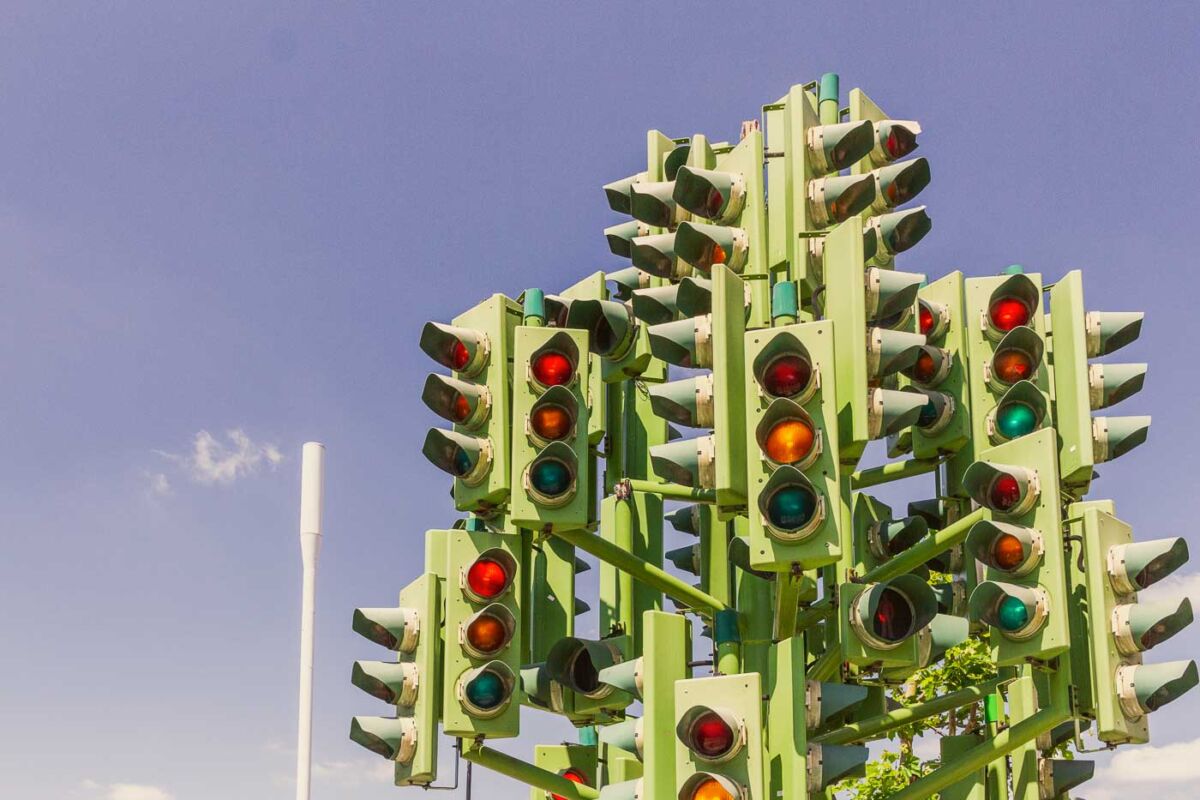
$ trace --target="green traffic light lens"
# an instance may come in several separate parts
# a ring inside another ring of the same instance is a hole
[[[767,515],[771,524],[780,530],[791,531],[800,529],[809,524],[816,512],[817,502],[815,495],[807,487],[792,485],[782,487],[771,496],[767,504]]]
[[[473,467],[472,461],[469,453],[464,448],[457,448],[454,453],[452,465],[456,476],[461,477],[468,475],[471,471]]]
[[[530,472],[530,482],[534,490],[545,497],[556,497],[565,493],[571,486],[571,471],[563,462],[553,459],[547,459],[532,465]]]
[[[1036,429],[1038,421],[1037,414],[1030,405],[1023,403],[1011,403],[1000,407],[997,411],[996,425],[1001,435],[1008,439],[1014,439],[1030,433]]]
[[[937,405],[931,397],[927,403],[921,409],[917,422],[918,427],[924,429],[928,428],[937,422],[940,415],[939,410]]]
[[[1024,602],[1014,596],[1008,595],[1001,600],[997,608],[997,620],[1001,629],[1007,632],[1016,632],[1027,626],[1030,620],[1029,612]]]
[[[465,688],[465,696],[470,704],[482,710],[487,711],[497,708],[504,701],[504,682],[499,675],[493,672],[483,672],[469,682]]]

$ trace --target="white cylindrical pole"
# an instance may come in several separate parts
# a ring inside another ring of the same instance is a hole
[[[300,525],[300,537],[303,571],[301,631],[297,765],[297,800],[309,800],[310,795],[315,607],[315,579],[322,534],[325,447],[316,441],[303,444],[302,458]]]

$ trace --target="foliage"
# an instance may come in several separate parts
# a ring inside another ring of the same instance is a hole
[[[856,800],[884,800],[893,794],[934,769],[938,765],[936,761],[923,762],[910,752],[903,751],[897,752],[885,751],[877,758],[868,763],[866,778],[844,782],[837,787],[837,792],[848,792],[848,796]]]

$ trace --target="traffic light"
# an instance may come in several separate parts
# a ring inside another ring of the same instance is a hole
[[[930,530],[928,521],[922,516],[912,515],[894,519],[892,509],[875,498],[862,492],[854,492],[851,503],[851,522],[854,534],[855,571],[859,574],[863,574],[885,563],[925,538]]]
[[[648,332],[651,351],[657,358],[678,366],[713,370],[712,374],[650,386],[651,409],[659,416],[681,424],[714,428],[713,434],[650,447],[651,466],[658,475],[671,482],[715,490],[717,511],[724,519],[746,506],[746,459],[744,446],[743,341],[746,323],[744,282],[722,265],[714,270],[712,281],[712,312],[701,316],[650,326]]]
[[[573,300],[567,309],[565,321],[566,327],[582,329],[588,332],[588,348],[602,359],[602,373],[604,382],[611,383],[639,376],[645,371],[651,359],[648,345],[645,341],[645,325],[639,325],[630,307],[623,303],[605,299],[588,298]]]
[[[675,687],[677,755],[676,774],[679,800],[766,800],[761,677],[758,672],[677,681]]]
[[[970,398],[967,378],[966,347],[966,333],[967,321],[964,313],[962,273],[957,271],[919,289],[918,295],[917,330],[926,340],[915,361],[902,372],[902,382],[925,394],[927,402],[912,430],[912,451],[915,458],[931,458],[960,450],[967,442],[970,435]]]
[[[631,220],[603,229],[611,251],[615,255],[626,258],[632,258],[633,240],[638,237],[650,235],[650,226],[636,220]]]
[[[1026,275],[1013,266],[1009,274],[997,277],[967,279],[965,283],[966,337],[971,429],[970,446],[962,449],[950,466],[952,488],[960,487],[962,474],[986,443],[995,445],[1016,439],[1050,425],[1049,373],[1045,366],[1045,339],[1044,316],[1041,312],[1041,277],[1036,274]]]
[[[573,783],[595,788],[598,784],[597,748],[593,746],[564,744],[566,745],[537,745],[534,750],[534,766],[552,772]],[[530,800],[565,800],[562,796],[533,787],[530,792]]]
[[[874,253],[868,256],[877,266],[890,267],[896,255],[914,247],[931,229],[931,222],[923,206],[897,211],[893,210],[914,199],[930,182],[930,168],[926,159],[920,157],[902,162],[918,147],[917,138],[921,131],[919,123],[909,120],[892,120],[860,89],[852,89],[848,97],[849,119],[858,124],[871,123],[873,133],[871,150],[851,167],[851,175],[872,177],[875,182],[875,198],[867,211],[864,228],[875,242]]]
[[[918,633],[933,621],[938,609],[937,597],[926,581],[914,574],[907,574],[874,584],[847,583],[839,588],[839,634],[842,650],[842,660],[863,667],[917,667],[920,659]]]
[[[509,465],[510,357],[513,333],[521,318],[520,305],[498,293],[454,319],[452,326],[426,322],[420,337],[420,348],[435,361],[454,372],[454,378],[432,375],[427,380],[422,398],[428,407],[454,425],[453,430],[429,429],[422,451],[433,464],[454,477],[453,492],[456,509],[490,516],[508,501],[510,485]]]
[[[572,706],[574,714],[579,717],[595,718],[599,721],[607,720],[609,712],[624,710],[633,700],[633,696],[616,685],[601,678],[601,672],[627,661],[628,637],[615,636],[599,640],[590,640],[574,637],[563,638],[551,648],[546,661],[547,676],[572,695]]]
[[[1061,514],[1059,507],[1056,439],[1053,429],[1045,429],[984,451],[963,475],[963,489],[976,503],[991,511],[991,517],[974,525],[965,540],[965,550],[985,566],[987,579],[977,584],[968,601],[970,620],[991,625],[994,658],[999,665],[1019,664],[1028,659],[1047,660],[1070,647]]]
[[[733,147],[713,147],[703,135],[696,135],[691,141],[687,163],[680,167],[675,177],[673,197],[677,204],[692,215],[692,219],[682,222],[674,232],[673,254],[702,277],[711,277],[719,265],[736,275],[755,276],[744,289],[755,297],[751,306],[751,326],[767,324],[769,298],[767,282],[767,231],[764,176],[764,151],[761,131],[753,128]],[[679,269],[674,277],[686,278],[689,272]]]
[[[516,329],[514,345],[512,468],[512,493],[509,515],[514,525],[533,530],[584,528],[594,517],[589,488],[592,479],[588,449],[589,379],[586,334],[579,330],[521,326]]]
[[[842,555],[839,528],[840,469],[837,456],[838,421],[834,405],[836,386],[834,376],[834,325],[817,321],[746,332],[745,337],[746,378],[744,392],[746,437],[758,445],[750,455],[748,490],[749,538],[752,565],[757,569],[790,570],[795,563],[808,570],[836,562]]]
[[[445,530],[447,565],[442,714],[444,732],[450,736],[500,738],[518,736],[521,695],[521,585],[519,572],[520,540],[518,535],[467,530]]]
[[[372,695],[397,707],[396,718],[354,717],[351,727],[350,739],[395,763],[395,781],[397,785],[429,785],[436,779],[437,759],[437,724],[440,710],[439,679],[441,638],[439,580],[437,573],[425,573],[401,591],[398,607],[355,609],[352,626],[358,634],[398,654],[396,662],[360,661],[355,663],[352,673],[352,683]]]
[[[1085,312],[1081,271],[1075,270],[1068,273],[1050,289],[1051,316],[1054,339],[1053,357],[1055,396],[1055,423],[1061,436],[1060,467],[1064,483],[1086,490],[1092,477],[1094,465],[1117,457],[1145,441],[1150,423],[1149,416],[1092,416],[1091,411],[1110,407],[1141,390],[1147,366],[1143,363],[1088,363],[1088,359],[1109,354],[1135,340],[1139,334],[1143,315],[1135,312]]]
[[[913,306],[923,275],[865,267],[861,219],[854,217],[831,231],[824,239],[825,283],[822,301],[825,317],[833,322],[838,335],[834,336],[840,461],[848,465],[856,464],[869,440],[887,437],[916,422],[927,401],[923,395],[883,388],[883,380],[915,364],[926,338],[915,331],[892,329],[911,324],[904,311]]]
[[[1096,715],[1098,738],[1111,745],[1148,742],[1148,714],[1190,690],[1197,682],[1197,669],[1194,660],[1144,664],[1142,654],[1178,633],[1193,621],[1193,610],[1187,597],[1178,602],[1138,602],[1137,593],[1171,574],[1188,561],[1188,546],[1182,537],[1134,542],[1131,527],[1104,509],[1112,506],[1102,502],[1081,502],[1068,507],[1072,534],[1082,539],[1084,571],[1082,577],[1086,606],[1087,656],[1090,662],[1090,691],[1083,691],[1085,709]]]

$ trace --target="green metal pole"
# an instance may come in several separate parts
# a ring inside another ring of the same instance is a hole
[[[627,478],[621,483],[627,488],[623,491],[635,492],[644,492],[658,495],[666,499],[708,503],[716,503],[716,490],[703,489],[676,484],[629,478]]]
[[[998,759],[990,761],[986,768],[986,791],[988,797],[993,798],[1007,797],[1007,768],[1005,759]],[[984,707],[987,730],[990,737],[994,738],[999,730],[999,724],[1002,712],[1002,699],[998,692],[992,692],[985,699]]]
[[[742,672],[741,655],[741,643],[739,629],[738,611],[731,609],[725,609],[715,613],[714,626],[714,640],[717,652],[716,671],[722,675],[736,674]]]
[[[625,478],[625,432],[627,427],[624,423],[623,413],[625,394],[623,383],[605,384],[604,390],[607,394],[606,402],[605,473],[605,494],[612,494],[616,485]]]
[[[709,609],[720,610],[726,607],[724,603],[669,574],[652,564],[587,531],[579,530],[553,531],[557,537],[630,574],[632,578],[655,588],[697,610]]]
[[[796,631],[799,632],[812,625],[827,618],[832,613],[833,609],[832,599],[827,596],[814,603],[804,610],[798,613],[796,619]]]
[[[1034,740],[1042,733],[1069,719],[1071,714],[1065,709],[1047,708],[1027,719],[997,734],[994,738],[967,751],[952,763],[944,765],[910,784],[902,790],[889,796],[888,800],[926,800],[947,787],[967,777],[991,762]]]
[[[839,76],[835,73],[824,73],[819,80],[818,108],[820,119],[822,125],[830,125],[839,123],[839,99],[840,95]]]
[[[548,771],[509,755],[475,743],[470,744],[464,743],[462,758],[529,785],[571,800],[593,800],[599,797],[599,791],[595,788],[572,782],[554,772]]]
[[[988,701],[994,697],[997,688],[1007,682],[1010,678],[998,678],[956,691],[923,703],[894,710],[879,716],[850,724],[816,737],[812,741],[819,744],[842,745],[875,739],[886,733],[917,721],[949,711],[980,700]]]
[[[941,553],[962,543],[972,527],[989,513],[986,509],[980,508],[942,529],[860,577],[860,583],[874,583],[890,579],[909,572]]]
[[[851,488],[856,489],[863,489],[897,480],[935,472],[942,461],[936,459],[909,459],[890,463],[877,467],[856,471],[850,475]]]
[[[634,578],[628,571],[618,571],[617,576],[618,602],[615,617],[625,631],[633,638],[633,634],[639,621],[635,619],[636,605],[634,598]],[[618,498],[614,505],[615,546],[628,553],[634,553],[633,538],[633,510],[631,498],[622,499]]]
[[[837,672],[840,662],[841,650],[837,643],[833,643],[826,650],[809,668],[806,676],[808,680],[823,681],[833,677]]]

